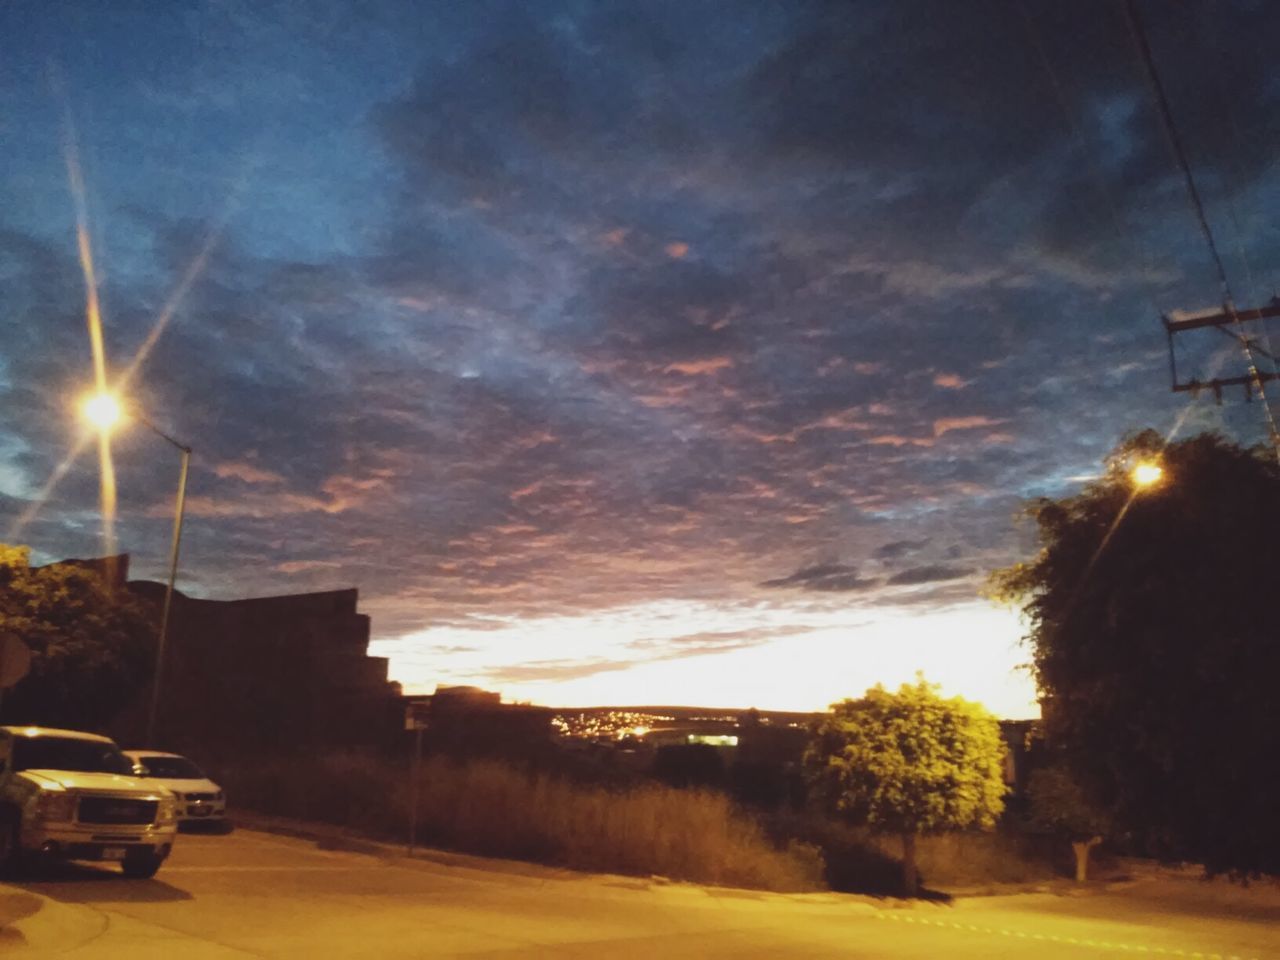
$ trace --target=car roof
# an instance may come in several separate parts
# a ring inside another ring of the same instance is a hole
[[[110,744],[114,745],[114,741],[107,737],[101,735],[80,731],[48,727],[34,726],[1,726],[0,730],[16,737],[31,739],[45,736],[72,739]]]

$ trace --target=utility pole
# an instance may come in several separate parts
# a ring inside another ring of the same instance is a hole
[[[1252,321],[1262,321],[1280,317],[1280,297],[1273,297],[1268,304],[1258,308],[1238,310],[1228,298],[1223,306],[1195,311],[1174,310],[1162,316],[1168,341],[1171,387],[1174,392],[1191,392],[1197,396],[1201,390],[1211,390],[1217,402],[1221,404],[1224,387],[1239,386],[1243,388],[1246,401],[1252,401],[1256,392],[1264,406],[1271,441],[1280,460],[1280,433],[1269,405],[1264,384],[1280,379],[1280,373],[1261,370],[1255,361],[1255,354],[1260,354],[1270,359],[1274,368],[1278,359],[1245,332],[1244,323]],[[1195,377],[1185,380],[1180,379],[1176,361],[1175,340],[1179,334],[1210,328],[1218,330],[1243,346],[1246,371],[1230,376],[1216,376],[1203,381]]]

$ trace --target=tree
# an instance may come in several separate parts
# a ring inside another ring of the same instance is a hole
[[[1032,772],[1028,785],[1031,819],[1040,826],[1066,838],[1071,844],[1075,859],[1075,879],[1077,883],[1087,882],[1090,853],[1110,830],[1110,819],[1105,812],[1091,803],[1067,768],[1059,762]]]
[[[855,824],[865,824],[874,831],[899,835],[902,841],[905,892],[909,897],[917,894],[916,839],[920,833],[993,826],[1004,807],[1003,761],[1005,748],[996,719],[981,706],[959,698],[945,699],[922,677],[892,694],[879,685],[860,699],[848,699],[834,705],[816,725],[803,761],[812,794],[832,811]]]
[[[1032,503],[1042,548],[1034,559],[992,574],[994,596],[1023,607],[1047,736],[1091,805],[1111,812],[1120,828],[1150,855],[1203,863],[1208,871],[1246,875],[1280,871],[1280,822],[1274,807],[1279,787],[1274,758],[1280,755],[1280,701],[1274,691],[1280,660],[1274,595],[1280,580],[1280,471],[1270,450],[1242,448],[1210,433],[1167,445],[1157,433],[1148,430],[1124,440],[1107,459],[1105,473],[1075,496]],[[1148,459],[1159,459],[1161,482],[1142,488],[1130,480],[1130,469]]]
[[[157,632],[152,608],[122,591],[111,591],[94,570],[67,564],[31,568],[28,548],[0,545],[0,632],[14,634],[27,644],[33,656],[29,675],[4,694],[0,716],[6,722],[100,729],[139,694],[148,680]]]

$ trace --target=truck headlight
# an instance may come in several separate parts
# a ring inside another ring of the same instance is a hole
[[[176,807],[175,800],[171,797],[163,797],[158,801],[157,816],[157,822],[164,823],[174,821],[176,814]]]
[[[63,791],[43,791],[37,798],[34,814],[37,819],[52,822],[71,822],[75,816],[77,798],[74,794]]]

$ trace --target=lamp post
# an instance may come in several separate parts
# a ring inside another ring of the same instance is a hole
[[[180,451],[181,460],[170,554],[169,575],[163,605],[146,731],[147,745],[154,745],[165,650],[178,565],[185,503],[185,490],[192,449],[161,430],[145,416],[134,409],[131,416]],[[100,393],[87,398],[82,407],[87,419],[103,432],[110,430],[124,415],[118,400],[110,394]]]

